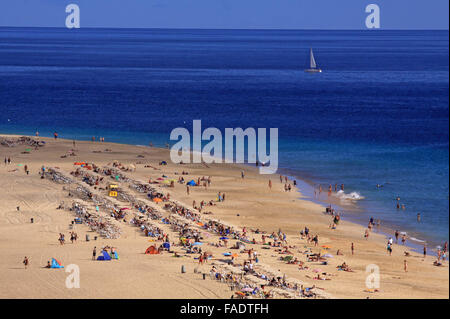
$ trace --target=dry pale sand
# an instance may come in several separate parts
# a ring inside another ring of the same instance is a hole
[[[434,257],[430,256],[424,260],[420,254],[411,253],[412,257],[404,257],[405,246],[395,245],[393,255],[389,257],[385,248],[386,238],[373,232],[367,241],[363,239],[364,230],[362,226],[343,220],[335,231],[329,228],[331,217],[323,213],[323,207],[302,199],[298,191],[285,192],[278,176],[259,175],[255,168],[228,164],[196,164],[174,165],[168,158],[168,150],[138,146],[92,142],[77,142],[75,149],[76,156],[60,157],[73,148],[72,141],[41,138],[47,142],[46,146],[22,155],[26,146],[8,147],[0,146],[0,159],[10,156],[13,161],[11,165],[0,165],[0,178],[2,189],[0,196],[0,297],[5,298],[229,298],[233,293],[227,285],[210,279],[203,280],[193,269],[209,272],[211,263],[199,267],[192,256],[175,258],[169,252],[158,255],[145,255],[144,251],[152,243],[137,228],[122,222],[118,222],[123,232],[122,238],[85,241],[85,233],[93,235],[85,225],[76,225],[75,229],[80,239],[74,245],[69,242],[69,226],[74,217],[70,211],[55,209],[63,201],[68,204],[73,201],[61,185],[39,177],[38,173],[42,165],[58,168],[69,175],[77,161],[88,161],[102,167],[114,160],[137,166],[136,171],[125,173],[134,179],[144,181],[156,178],[164,174],[177,179],[175,172],[188,171],[187,180],[210,175],[213,181],[210,187],[192,187],[188,196],[185,186],[176,183],[174,188],[164,188],[172,197],[190,207],[193,201],[215,200],[218,192],[226,193],[226,200],[203,210],[213,212],[204,218],[216,218],[238,227],[257,228],[269,234],[280,229],[288,235],[287,239],[294,256],[305,262],[304,250],[311,247],[313,252],[323,251],[322,245],[331,246],[328,252],[334,255],[326,266],[313,262],[306,262],[310,270],[299,270],[297,266],[284,263],[274,248],[266,250],[260,245],[249,245],[258,251],[261,264],[304,282],[306,287],[317,286],[333,298],[449,298],[449,270],[447,261],[442,267],[433,266]],[[59,259],[64,265],[75,264],[80,267],[81,288],[67,289],[65,283],[68,274],[64,270],[47,269],[43,268],[51,257]],[[101,247],[105,245],[116,246],[121,259],[109,262],[91,261],[91,253],[94,246]],[[380,287],[377,293],[366,292],[366,267],[371,263],[380,268]],[[319,234],[319,248],[300,238],[299,233],[307,225],[313,234]],[[327,281],[313,280],[315,267],[334,275]],[[230,249],[207,246],[218,258]],[[345,261],[355,272],[337,271],[336,266]],[[66,244],[62,247],[57,240],[59,232],[66,233]],[[31,263],[26,271],[22,264],[23,256],[29,256]],[[19,164],[28,165],[31,174],[27,175]],[[356,244],[355,256],[350,253],[350,242]],[[211,235],[206,242],[218,242],[217,235]],[[402,262],[408,260],[409,272],[404,272]],[[169,161],[167,166],[157,165],[163,159]],[[161,169],[144,168],[145,163]],[[186,266],[186,274],[181,274],[181,265]],[[273,184],[272,190],[267,187],[269,178]],[[339,248],[345,256],[335,256]],[[240,172],[245,169],[245,179],[241,179]],[[262,235],[253,234],[258,242]],[[29,223],[32,216],[36,222]],[[236,260],[243,261],[242,255]],[[20,213],[15,209],[20,205]],[[172,240],[177,236],[171,234]]]

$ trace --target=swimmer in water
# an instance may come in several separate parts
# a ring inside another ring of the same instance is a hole
[[[419,212],[417,215],[417,222],[420,222],[421,218],[421,216]]]

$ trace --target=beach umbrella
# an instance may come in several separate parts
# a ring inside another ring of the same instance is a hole
[[[319,268],[317,269],[313,269],[313,272],[318,273],[323,271]]]
[[[231,256],[231,253],[223,253],[224,256]]]
[[[220,240],[227,240],[230,238],[226,237],[220,237]]]
[[[196,245],[196,246],[204,244],[200,242],[195,242],[191,245]]]
[[[245,293],[238,291],[239,292],[236,292],[234,293],[240,296],[245,296]]]
[[[162,202],[162,199],[157,197],[155,197],[154,199],[153,197],[153,202],[158,203],[158,202]]]
[[[253,292],[254,289],[252,288],[246,287],[248,288],[244,288],[240,290],[243,292]]]
[[[329,254],[326,254],[321,257],[329,258],[333,258],[333,255]]]
[[[196,224],[201,227],[205,226],[204,225],[203,223],[199,222]]]
[[[156,179],[159,180],[161,181],[164,180],[164,179],[160,177]]]
[[[332,246],[325,245],[320,246],[326,249],[332,248],[330,247]]]
[[[164,179],[163,184],[170,184],[170,181],[169,180],[165,180]]]
[[[236,253],[235,253],[231,255],[232,257],[237,258],[239,255]]]

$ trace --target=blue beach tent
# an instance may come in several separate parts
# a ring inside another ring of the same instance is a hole
[[[50,268],[64,268],[64,266],[62,266],[60,262],[54,258],[52,258],[52,260]]]
[[[192,186],[196,186],[197,185],[194,180],[192,180],[188,182],[187,185]]]
[[[97,260],[111,260],[111,256],[109,255],[107,251],[103,251],[102,254],[103,255],[98,256]]]

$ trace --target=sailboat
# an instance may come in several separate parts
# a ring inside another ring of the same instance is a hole
[[[310,50],[310,68],[305,70],[305,72],[312,73],[321,73],[322,71],[319,67],[318,69],[314,58],[312,47]]]

